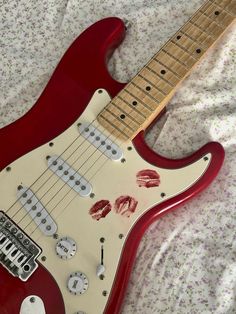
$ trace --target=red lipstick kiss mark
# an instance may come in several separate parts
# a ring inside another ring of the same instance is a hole
[[[144,187],[148,188],[152,187],[156,187],[160,185],[160,176],[155,170],[145,169],[140,171],[139,171],[136,176],[137,180],[137,183],[139,187]]]
[[[106,217],[107,214],[111,211],[111,207],[112,207],[109,201],[107,200],[101,200],[97,202],[90,208],[89,213],[92,217],[93,219],[98,220],[102,218]]]
[[[117,214],[118,213],[119,213],[124,216],[129,217],[134,212],[135,212],[138,202],[133,197],[127,196],[120,196],[120,197],[116,199],[115,203],[114,208]]]

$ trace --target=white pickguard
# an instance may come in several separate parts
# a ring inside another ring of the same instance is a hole
[[[21,305],[20,312],[19,314],[46,314],[45,308],[42,299],[37,296],[33,295],[31,295],[24,299]]]
[[[70,157],[70,162],[79,168],[83,164],[80,171],[88,174],[89,181],[93,188],[94,198],[80,196],[49,170],[46,178],[52,187],[45,185],[41,188],[45,180],[41,178],[32,188],[57,223],[59,238],[68,236],[77,242],[78,252],[69,260],[60,259],[56,254],[55,247],[58,240],[43,235],[38,228],[35,232],[36,225],[32,222],[29,214],[19,225],[23,229],[29,224],[26,231],[41,248],[46,259],[43,263],[56,280],[63,295],[67,314],[73,314],[79,311],[83,311],[87,314],[102,314],[109,296],[124,243],[133,225],[146,211],[155,205],[187,189],[203,175],[211,161],[211,155],[207,154],[208,160],[202,159],[184,168],[172,170],[158,168],[149,164],[138,155],[131,142],[119,144],[123,151],[125,162],[109,160],[98,151],[83,138],[80,143],[80,153],[79,164],[75,156]],[[74,125],[53,141],[54,146],[44,145],[11,164],[11,172],[4,171],[0,172],[0,208],[6,210],[16,202],[17,187],[21,184],[28,187],[47,169],[46,155],[60,155],[79,134],[77,123],[86,123],[93,120],[110,99],[105,90],[103,93],[96,92],[84,113]],[[89,214],[89,209],[97,202],[101,200],[109,200],[113,207],[116,199],[125,195],[132,196],[138,202],[136,211],[129,218],[116,213],[113,208],[106,217],[96,221]],[[70,274],[78,271],[85,273],[88,279],[89,285],[88,290],[82,295],[72,295],[67,288],[67,281]],[[145,169],[155,170],[160,176],[160,186],[151,188],[139,187],[136,181],[136,176],[139,171]],[[101,281],[96,274],[97,268],[100,262],[101,248],[100,238],[106,238],[103,244],[104,250],[105,279]],[[27,213],[22,209],[13,219],[17,222]],[[21,207],[19,201],[9,212],[10,217]],[[72,145],[68,151],[62,157],[67,159],[76,146]],[[104,289],[108,292],[107,297],[102,294]],[[118,236],[121,234],[125,235],[122,239]],[[127,146],[134,149],[128,151]],[[164,199],[160,194],[165,193]],[[57,196],[50,201],[53,195]],[[86,150],[87,145],[91,146]]]

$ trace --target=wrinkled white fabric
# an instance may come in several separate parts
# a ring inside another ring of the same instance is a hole
[[[169,104],[167,113],[163,119],[152,128],[147,136],[148,143],[159,153],[170,158],[178,158],[193,152],[207,142],[214,140],[221,142],[226,149],[226,158],[222,169],[217,178],[209,188],[190,202],[156,222],[147,231],[140,245],[124,303],[122,314],[151,314],[155,313],[210,314],[236,313],[236,155],[236,28],[233,24],[222,38],[196,67],[182,84]],[[131,22],[125,41],[116,51],[109,65],[111,73],[122,81],[129,81],[135,74],[165,42],[191,15],[204,1],[200,0],[187,1],[183,0],[89,0],[85,1],[77,0],[0,0],[0,127],[12,122],[30,109],[39,96],[64,52],[71,43],[83,30],[96,21],[108,16],[118,16]]]

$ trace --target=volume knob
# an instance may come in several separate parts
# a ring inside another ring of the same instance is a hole
[[[68,280],[67,286],[69,291],[73,294],[76,295],[81,295],[85,293],[87,291],[88,287],[88,280],[87,276],[83,273],[79,272],[75,272],[71,274]]]
[[[72,258],[75,254],[77,249],[76,244],[76,242],[72,239],[68,237],[64,237],[57,242],[56,247],[56,252],[59,257],[65,260],[68,259]]]

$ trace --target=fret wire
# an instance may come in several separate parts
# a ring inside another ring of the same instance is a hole
[[[131,82],[134,86],[142,92],[147,96],[153,100],[157,103],[158,106],[159,102],[155,97],[154,97],[144,90],[139,86],[133,82]]]
[[[155,58],[156,54],[155,54],[153,58],[150,59],[150,60],[144,68],[146,68],[150,71],[152,72],[159,77],[160,77],[159,75],[148,66],[152,61]],[[193,17],[200,11],[201,7],[200,7],[192,17]],[[160,49],[163,49],[170,41],[169,39],[164,46],[162,46],[164,47]],[[191,69],[192,67],[191,65],[191,68],[190,68],[185,64],[183,64],[187,69]],[[183,26],[182,28],[187,25],[189,21],[187,21]],[[209,34],[206,34],[211,37],[213,37]],[[139,75],[139,73],[134,77],[134,78]],[[128,93],[127,87],[126,90]],[[169,55],[173,57],[171,54]],[[140,73],[142,70],[141,68]],[[132,83],[132,82],[133,81],[129,82]],[[166,83],[169,84],[169,82]],[[128,86],[129,88],[129,83]]]
[[[120,124],[121,126],[122,124],[129,129],[134,132],[135,130],[123,120],[119,120],[121,119],[115,114],[111,111],[109,110],[111,109],[107,108],[106,111],[115,118],[115,122],[117,120]]]
[[[200,11],[203,15],[212,20],[212,24],[213,22],[217,24],[217,27],[218,25],[221,29],[222,28],[222,24],[220,24],[214,19],[213,19],[208,15],[204,12]]]
[[[176,58],[180,58],[184,57],[184,61],[182,62],[185,62],[186,66],[190,65],[190,70],[194,64],[195,62],[196,64],[196,60],[190,55],[186,52],[180,47],[173,42],[171,41],[168,43],[171,44],[172,49],[175,49]],[[168,51],[168,48],[167,49]]]
[[[211,19],[208,17],[206,18],[211,21],[210,22],[210,23],[207,27],[207,28],[211,28],[209,27],[213,25],[214,22],[215,24],[215,21]],[[205,14],[200,11],[200,12],[204,17]],[[223,29],[222,26],[218,26],[219,28]],[[218,23],[216,23],[216,24],[217,24]],[[218,36],[218,35],[217,34],[217,36]]]
[[[114,127],[116,131],[120,131],[122,134],[126,134],[123,132],[121,132],[121,130],[120,126],[122,126],[122,121],[109,110],[109,106],[106,106],[99,115],[98,117],[98,119],[101,114],[104,120],[105,119],[109,124],[113,126],[113,129]],[[115,118],[111,121],[105,118],[103,114],[107,114],[105,113],[107,112]],[[129,127],[131,126],[125,126],[126,129],[127,127],[132,130],[129,131],[135,131]],[[115,128],[115,123],[117,123],[116,121],[118,121],[118,125]],[[112,123],[113,121],[114,123]]]
[[[123,98],[119,95],[118,94],[118,98],[123,102],[127,104],[131,109],[135,111],[144,118],[146,119],[148,117],[141,112],[142,111],[137,110],[137,108],[136,107],[131,105],[128,101],[125,101],[127,100]]]
[[[220,27],[222,26],[216,22],[216,19],[211,18],[211,16],[206,13],[207,10],[208,12],[209,8],[212,8],[214,10],[213,3],[207,2],[204,7],[207,6],[209,7],[205,8],[205,12],[203,10],[203,6],[200,10],[201,14],[212,20],[214,22]],[[211,12],[212,14],[213,12],[213,11]]]
[[[191,57],[196,60],[197,63],[198,59],[194,56],[196,55],[190,53],[186,48],[179,44],[179,43],[172,40],[171,41],[172,43],[177,46],[184,51]]]
[[[159,75],[159,73],[158,73],[148,66],[147,65],[148,70],[150,70],[152,72],[162,80],[168,84],[169,85],[171,86],[169,87],[175,87],[172,83],[168,81],[164,78]],[[155,61],[153,57],[152,61]]]
[[[210,2],[214,4],[228,13],[233,17],[235,18],[235,17],[228,9],[227,11],[227,7],[230,3],[231,6],[232,2],[228,3],[226,7],[221,7],[223,6],[218,3],[214,2],[214,0],[212,1],[213,0],[209,0]]]
[[[223,24],[223,22],[225,19],[225,18],[229,17],[233,18],[232,17],[231,15],[227,13],[228,12],[224,10],[222,11],[221,9],[221,14],[218,16],[222,16],[222,12],[223,13],[226,15],[223,18],[223,20],[218,18],[213,19],[214,18],[211,18],[211,15],[213,15],[215,10],[217,10],[217,5],[214,1],[214,3],[211,3],[210,1],[209,6],[207,9],[208,11],[210,8],[210,15],[207,15],[208,18],[212,19],[216,24],[221,27],[222,25],[224,29],[225,28],[225,24]],[[228,25],[228,21],[226,28],[230,23]]]
[[[196,41],[193,37],[190,37],[192,36],[182,31],[179,32],[181,33],[185,36],[197,43],[201,44],[205,47],[204,48],[208,49],[209,47],[209,45],[208,44],[204,44],[205,39],[203,42]],[[190,25],[191,28],[193,25]]]
[[[146,81],[161,93],[164,95],[162,96],[167,96],[168,94],[163,91],[153,83],[143,76],[144,75],[138,74],[138,76],[139,76]]]
[[[126,93],[126,95],[127,93],[126,98],[128,94],[129,99],[130,98],[132,98],[132,101],[136,101],[138,106],[140,106],[143,108],[139,108],[143,111],[145,111],[148,113],[145,113],[149,115],[147,116],[142,113],[141,113],[146,119],[152,112],[152,110],[148,107],[146,106],[142,103],[137,98],[133,96],[125,90],[124,89],[122,94]],[[124,102],[125,101],[127,103],[129,102],[125,100],[124,100],[125,99],[120,96],[119,97],[121,100],[122,98]],[[136,110],[138,110],[135,107],[133,108]]]
[[[227,13],[225,12],[224,11],[225,15],[222,20],[222,25],[225,27],[227,27],[232,23],[235,18],[236,17],[233,17]],[[223,23],[225,20],[226,24],[227,25],[223,24]],[[222,11],[221,15],[223,13]],[[230,22],[229,20],[230,17]]]
[[[197,24],[199,18],[206,15],[209,20],[211,20],[210,24],[206,27],[208,28],[213,26],[213,22],[217,26],[220,31],[220,26],[215,21],[205,14],[201,12],[201,8],[207,4],[203,4],[189,20],[183,26],[179,31],[181,31],[184,27],[193,25],[197,28],[196,29],[200,30],[202,34],[206,34],[206,38],[204,39],[204,43],[208,38],[212,38],[215,42],[221,34],[220,35],[218,31],[215,37],[214,33],[210,33],[215,31],[214,30],[214,29],[209,33],[204,29],[202,29],[200,25]],[[194,56],[190,54],[188,50],[172,40],[173,39],[175,35],[160,49],[160,51],[164,51],[165,54],[171,56],[169,57],[175,60],[175,58],[180,65],[183,62],[177,58],[179,51],[177,50],[175,54],[177,53],[177,57],[172,55],[172,51],[170,54],[169,52],[164,50],[164,49],[170,42],[177,47],[182,50],[188,55],[192,58],[192,62],[190,58],[188,62],[189,64],[190,61],[190,68],[187,64],[183,63],[182,65],[189,70],[190,69],[191,69],[194,64],[191,64],[195,59],[195,64],[199,60],[194,57]],[[129,95],[135,99],[139,99],[140,102],[148,109],[146,105],[142,100],[135,96],[128,90],[132,83],[137,89],[138,89],[147,97],[151,99],[153,99],[154,103],[157,103],[157,99],[148,93],[145,92],[142,88],[135,84],[131,80],[131,82],[127,84],[126,91]],[[160,79],[160,83],[162,81],[171,86],[171,87],[175,87],[175,85],[174,85],[164,78],[159,75],[156,71],[151,68],[151,63],[152,61],[156,62],[155,58],[158,58],[157,54],[155,54],[143,69],[147,68],[146,69],[151,72]],[[190,37],[190,38],[193,42],[191,45],[198,42],[196,39],[193,39],[182,31],[186,37],[186,38]],[[210,44],[205,43],[205,46],[206,44],[208,49],[213,43],[214,42],[210,42]],[[191,20],[195,17],[196,17],[195,23]],[[137,76],[138,78],[139,73],[132,79],[134,80]],[[198,13],[202,13],[201,14],[198,18],[197,15]],[[214,5],[218,6],[219,5],[214,2]],[[150,84],[155,88],[157,87],[152,85],[150,81]],[[149,106],[149,110],[153,111]],[[133,107],[130,112],[135,109]],[[227,10],[223,9],[225,12],[229,10]],[[159,64],[163,64],[162,63],[158,61]],[[172,69],[170,72],[174,73]],[[172,91],[170,90],[171,91],[167,93],[169,94]],[[146,79],[141,76],[144,80]],[[140,73],[142,70],[141,68]],[[109,105],[108,103],[107,108]]]
[[[175,75],[180,77],[182,79],[188,71],[186,67],[181,64],[181,63],[176,61],[176,59],[175,59],[169,55],[163,50],[162,50],[158,52],[157,56],[160,63],[161,64],[165,65],[170,71],[176,73]]]
[[[153,111],[153,109],[146,105],[147,104],[143,102],[139,97],[135,96],[129,91],[128,92],[127,88],[123,89],[133,97],[136,99],[138,99],[138,101],[140,101],[149,111],[150,109],[151,114]]]
[[[162,69],[163,70],[161,66],[160,68],[160,64],[156,59],[157,55],[158,57],[158,52],[155,57],[151,60],[154,61],[151,63],[150,62],[150,66],[152,65],[152,70],[153,70],[156,75],[171,86],[173,87],[176,86],[176,82],[174,81],[178,80],[173,76],[175,75],[171,75],[168,79],[167,77],[168,73],[166,76],[162,75],[160,75]],[[153,62],[154,62],[153,66],[152,64]]]
[[[112,122],[105,117],[104,117],[102,113],[100,115],[99,113],[99,118],[101,117],[103,119],[110,125],[113,127],[111,128],[113,128],[120,133],[123,133],[121,134],[127,138],[125,139],[129,139],[129,136],[121,130],[116,127]]]
[[[169,53],[169,52],[164,49],[161,50],[168,55],[183,66],[188,70],[192,69],[188,67],[185,63],[178,59],[173,55]]]
[[[121,113],[123,113],[127,116],[137,124],[139,125],[139,121],[136,120],[135,117],[130,116],[130,114],[124,110],[119,107],[114,101],[111,101],[110,104],[111,104],[117,108],[117,109],[121,111]]]
[[[202,46],[202,43],[196,41],[189,38],[187,37],[189,36],[183,36],[187,38],[186,39],[185,41],[182,45],[181,41],[175,41],[174,43],[181,48],[187,53],[188,53],[190,57],[196,60],[195,64],[198,61],[202,54],[203,55],[206,51],[206,50],[203,44]],[[192,42],[190,47],[186,48],[184,47],[184,43],[187,42],[189,41]],[[198,49],[202,50],[198,53],[197,54],[197,49]],[[208,47],[209,49],[209,46]]]
[[[210,3],[209,6],[206,11],[208,11],[208,13],[210,8],[210,14],[209,12],[207,15],[207,13],[200,10],[200,12],[212,20],[219,26],[221,27],[222,26],[226,26],[223,24],[218,24],[223,20],[219,19],[221,20],[215,18],[214,20],[211,16],[212,14],[213,16],[213,14],[216,9],[215,6],[216,8],[216,4],[214,3]]]
[[[157,62],[164,67],[174,75],[178,78],[181,79],[183,78],[181,77],[175,72],[166,65],[162,63],[158,58],[157,60],[157,56],[156,58],[152,59]]]
[[[216,37],[212,36],[213,35],[207,32],[199,26],[199,25],[192,21],[188,21],[195,26],[207,35],[213,38],[214,42],[215,41],[217,40],[219,36]]]

